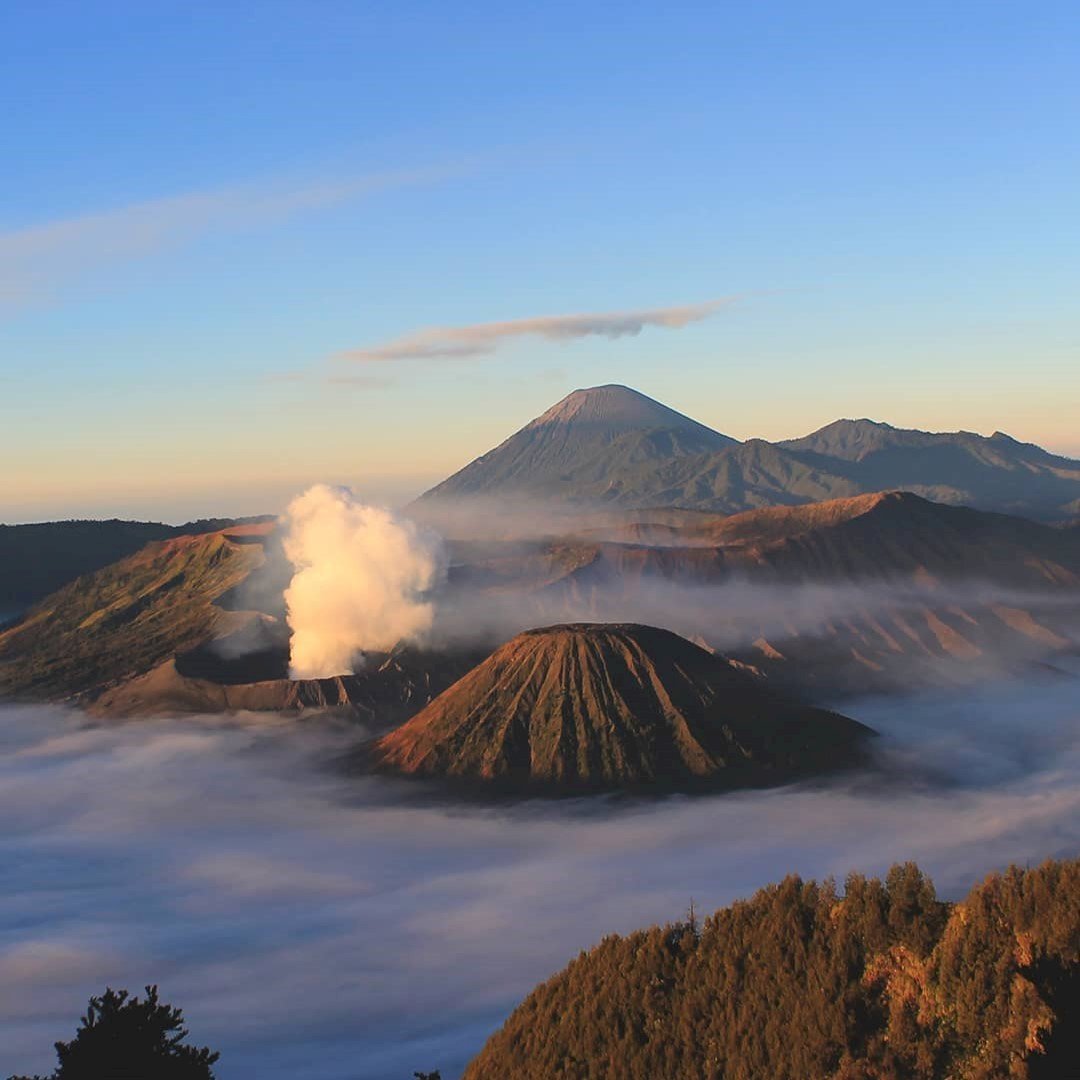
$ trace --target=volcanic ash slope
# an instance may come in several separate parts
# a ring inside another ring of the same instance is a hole
[[[870,729],[843,716],[783,699],[725,660],[668,631],[635,624],[571,624],[527,631],[510,640],[400,728],[373,744],[373,757],[379,770],[473,782],[511,789],[578,790],[729,787],[776,783],[857,763]]]

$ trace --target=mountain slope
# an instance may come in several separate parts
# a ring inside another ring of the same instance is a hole
[[[29,700],[73,700],[98,715],[130,717],[239,710],[266,711],[336,710],[380,728],[409,717],[473,666],[488,650],[448,649],[435,653],[406,648],[368,657],[368,665],[356,674],[317,680],[288,679],[289,630],[285,624],[282,593],[290,573],[279,553],[271,522],[149,543],[136,553],[61,587],[0,633],[0,695]]]
[[[774,695],[725,660],[665,630],[638,625],[576,624],[526,631],[508,642],[404,725],[375,744],[373,755],[380,769],[414,775],[442,777],[524,789],[535,786],[565,790],[713,785],[725,787],[773,783],[854,763],[868,729],[834,713],[794,704]]]
[[[1059,529],[1013,516],[939,504],[905,491],[890,491],[793,507],[761,509],[683,530],[684,538],[716,545],[745,567],[769,568],[796,580],[857,580],[916,576],[944,581],[976,580],[1021,588],[1080,587],[1080,542]]]
[[[866,490],[857,479],[837,474],[827,468],[760,439],[752,439],[715,452],[672,459],[662,464],[649,475],[640,477],[636,488],[624,487],[619,493],[619,502],[628,505],[665,507],[674,506],[727,514],[776,505],[794,505],[856,495]]]
[[[915,581],[923,585],[967,582],[1044,591],[1063,587],[1080,590],[1080,536],[1074,530],[1057,528],[1015,517],[938,504],[906,492],[885,492],[791,507],[772,507],[729,516],[698,515],[677,525],[658,524],[647,510],[621,524],[586,530],[581,534],[535,541],[456,545],[452,582],[459,587],[547,590],[574,582],[577,589],[619,581],[632,585],[646,579],[717,585],[737,577],[751,583],[819,584]]]
[[[935,433],[895,428],[887,424],[865,420],[839,420],[803,438],[781,442],[780,447],[797,454],[809,464],[856,481],[865,490],[905,488],[942,502],[959,503],[1040,517],[1060,518],[1066,515],[1068,504],[1080,495],[1080,461],[1054,455],[1031,443],[1022,443],[999,431],[987,438],[970,432]]]
[[[1071,860],[990,876],[958,904],[944,903],[914,865],[894,866],[884,881],[850,875],[841,894],[833,881],[817,883],[790,877],[710,916],[605,939],[531,993],[468,1066],[463,1080],[650,1080],[675,1077],[752,1080],[945,1080],[951,1078],[1062,1080],[1075,1076],[1080,1053],[1080,862]]]
[[[420,504],[449,497],[504,495],[579,499],[592,497],[603,499],[609,490],[634,489],[634,477],[647,474],[656,463],[717,450],[736,442],[627,387],[609,385],[575,391],[499,445],[423,495]]]
[[[287,677],[287,647],[272,654],[246,658],[230,672],[228,661],[204,645],[165,661],[147,672],[108,689],[93,701],[89,710],[96,715],[115,717],[197,714],[236,711],[299,713],[306,710],[333,711],[363,722],[378,731],[408,719],[483,658],[483,651],[455,650],[435,652],[398,648],[389,654],[369,655],[367,664],[355,674],[320,679],[292,680]]]
[[[143,671],[202,642],[219,630],[232,616],[214,603],[264,563],[262,539],[268,525],[247,525],[233,529],[154,542],[130,556],[72,582],[44,599],[16,623],[0,633],[0,691],[8,695],[59,698],[80,694]]]
[[[800,693],[828,694],[958,681],[1066,657],[1080,642],[1080,531],[926,501],[909,493],[893,492],[727,516],[681,511],[603,511],[578,533],[538,540],[454,542],[449,582],[436,599],[435,653],[410,658],[399,673],[375,656],[361,678],[299,686],[287,681],[288,636],[282,595],[292,573],[269,523],[152,543],[138,553],[67,585],[0,632],[0,693],[16,697],[93,702],[98,711],[124,715],[233,708],[287,709],[347,704],[369,718],[383,701],[396,717],[417,710],[499,642],[528,627],[571,622],[634,622],[663,626],[736,657]]]
[[[730,514],[767,506],[796,505],[892,489],[910,490],[937,501],[1060,521],[1074,516],[1080,495],[1080,463],[997,433],[988,438],[967,432],[937,433],[904,430],[868,420],[841,420],[803,438],[773,444],[756,438],[740,444],[624,386],[605,386],[575,391],[517,433],[423,495],[414,506],[419,513],[445,513],[456,501],[487,500],[503,515],[517,503],[540,503],[548,514],[555,503],[580,507],[681,508]]]
[[[517,543],[457,545],[445,612],[483,610],[485,623],[497,622],[506,636],[525,626],[574,621],[632,621],[664,626],[764,670],[776,684],[813,695],[905,690],[919,686],[960,684],[1078,655],[1080,643],[1080,533],[1012,517],[933,503],[908,493],[891,492],[794,507],[770,508],[727,517],[646,511],[599,529],[599,539],[589,535]],[[660,543],[642,542],[641,536],[659,535]]]
[[[76,520],[16,525],[0,525],[0,624],[6,613],[15,612],[35,602],[75,578],[95,571],[135,552],[148,543],[184,535],[202,534],[254,521],[255,519],[198,521],[178,526],[149,522],[115,520],[95,521]]]

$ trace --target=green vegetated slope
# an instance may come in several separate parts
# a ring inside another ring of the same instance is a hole
[[[237,585],[265,560],[257,526],[242,526],[235,530],[188,536],[151,543],[133,555],[69,583],[30,610],[21,621],[0,634],[0,693],[18,697],[69,698],[146,670],[205,640],[228,615],[213,602]]]
[[[657,1080],[993,1080],[1060,1080],[1075,1076],[1080,1057],[1080,860],[992,875],[957,905],[939,901],[930,881],[911,864],[892,868],[885,881],[852,876],[843,889],[791,877],[707,918],[701,926],[687,921],[606,939],[531,993],[465,1071],[466,1080]]]

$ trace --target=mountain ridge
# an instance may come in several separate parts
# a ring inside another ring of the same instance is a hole
[[[738,443],[730,438],[626,386],[610,384],[575,390],[499,444],[419,497],[416,506],[450,496],[465,496],[500,490],[547,497],[562,495],[575,481],[603,489],[606,481],[617,480],[618,465],[629,463],[637,467],[684,456],[715,451]]]
[[[867,419],[840,419],[800,438],[775,442],[752,438],[741,442],[713,430],[629,388],[612,384],[574,391],[495,447],[420,496],[411,506],[421,516],[435,516],[456,501],[490,500],[496,510],[515,501],[582,507],[683,508],[731,514],[761,507],[795,505],[894,489],[908,490],[939,502],[1060,521],[1071,519],[1080,500],[1080,463],[999,432],[988,437],[969,432],[925,432]]]

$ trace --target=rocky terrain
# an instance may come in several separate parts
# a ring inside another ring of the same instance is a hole
[[[379,769],[406,774],[487,783],[514,790],[545,788],[566,792],[601,789],[731,787],[775,783],[848,765],[861,759],[866,727],[837,714],[787,701],[727,661],[665,630],[640,625],[576,624],[526,631],[505,644],[405,724],[376,743],[371,756]]]

